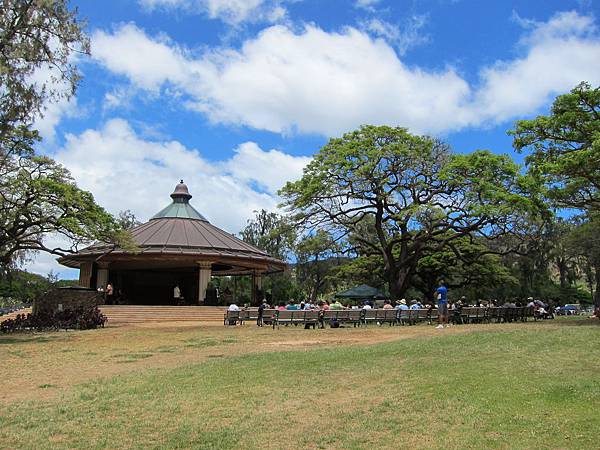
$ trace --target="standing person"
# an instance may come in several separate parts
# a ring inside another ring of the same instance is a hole
[[[175,305],[179,305],[181,300],[181,291],[178,284],[174,288],[173,293],[174,303]]]
[[[263,322],[264,310],[268,307],[266,299],[263,299],[262,303],[259,305],[258,309],[257,326],[261,327],[263,326]]]
[[[435,293],[438,303],[438,319],[439,323],[436,329],[444,329],[444,324],[448,324],[448,300],[447,293],[448,291],[445,285],[444,281],[440,281],[439,286],[436,290]]]
[[[105,293],[106,297],[106,304],[110,304],[109,305],[113,304],[113,294],[114,292],[112,284],[109,282],[106,287]]]

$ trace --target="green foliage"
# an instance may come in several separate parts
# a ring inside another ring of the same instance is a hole
[[[248,220],[247,226],[240,233],[242,240],[266,252],[273,257],[285,260],[287,255],[292,247],[295,236],[294,230],[287,224],[283,217],[275,213],[263,209],[259,211],[254,211],[255,217]]]
[[[41,116],[47,103],[63,98],[68,98],[74,94],[80,75],[74,63],[76,53],[89,53],[89,41],[76,17],[77,10],[70,11],[65,0],[38,0],[34,1],[12,0],[0,0],[0,31],[0,140],[3,146],[6,139],[10,140],[19,126],[30,124],[36,116]],[[42,81],[37,75],[41,73],[46,75]]]
[[[345,238],[345,251],[367,256],[376,255],[382,257],[384,274],[392,296],[399,297],[411,286],[420,259],[429,252],[436,252],[452,246],[453,241],[467,235],[494,240],[506,234],[521,237],[528,235],[531,216],[539,214],[543,206],[537,197],[539,189],[534,178],[521,175],[519,166],[506,155],[495,155],[488,151],[479,151],[466,155],[453,155],[446,144],[426,136],[413,136],[403,128],[364,126],[359,129],[329,141],[306,168],[301,179],[284,187],[280,193],[295,225],[311,229],[326,229],[340,241]]]
[[[62,255],[76,249],[79,244],[97,240],[114,243],[128,249],[134,249],[131,238],[107,212],[95,203],[91,194],[78,188],[67,170],[47,156],[36,155],[34,147],[40,140],[38,132],[29,128],[33,120],[41,116],[48,103],[72,96],[75,92],[79,76],[74,56],[79,53],[88,53],[89,42],[76,16],[76,11],[69,10],[66,0],[39,0],[33,1],[1,0],[2,13],[0,17],[0,271],[4,272],[14,266],[30,252],[41,251]],[[67,248],[47,246],[45,238],[50,234],[67,238]]]
[[[6,277],[0,278],[0,307],[9,306],[13,304],[26,303],[31,303],[35,299],[45,292],[51,289],[57,282],[52,276],[46,277],[20,270],[14,270]]]
[[[569,93],[556,98],[550,116],[539,116],[535,119],[518,121],[514,130],[508,133],[514,137],[514,146],[517,151],[529,150],[531,152],[526,158],[532,174],[543,177],[548,189],[549,197],[561,206],[599,209],[600,202],[600,87],[592,88],[588,83],[582,82]]]
[[[304,236],[295,244],[296,266],[296,280],[299,286],[301,286],[306,298],[312,303],[316,301],[318,297],[336,290],[339,285],[337,277],[332,276],[332,271],[346,261],[339,257],[338,246],[332,236],[323,230],[319,230],[311,235]]]
[[[414,284],[424,295],[429,301],[434,302],[433,294],[439,280],[443,279],[451,290],[458,289],[457,293],[453,295],[454,299],[468,292],[468,298],[474,300],[478,298],[488,299],[498,286],[513,286],[517,284],[517,280],[503,263],[499,255],[486,253],[490,250],[486,245],[464,236],[452,242],[452,246],[441,250],[424,255],[419,261]]]
[[[594,292],[594,303],[600,307],[600,213],[596,212],[592,212],[580,218],[579,222],[571,232],[566,237],[566,241],[569,248],[572,253],[582,258],[588,270],[584,273],[588,279],[590,287],[590,291]]]
[[[59,255],[63,255],[76,249],[79,244],[97,240],[105,242],[127,242],[127,237],[113,217],[102,208],[96,204],[91,193],[78,189],[68,170],[48,157],[35,155],[31,147],[25,146],[13,152],[2,154],[0,170],[0,266],[6,268],[12,264],[16,255],[34,251],[43,251]],[[58,235],[66,238],[70,246],[66,248],[47,246],[44,239],[49,234]],[[36,133],[21,128],[23,139],[19,143],[32,142],[37,138]]]

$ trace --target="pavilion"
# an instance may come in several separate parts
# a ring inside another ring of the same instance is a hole
[[[172,203],[152,217],[149,221],[130,230],[133,239],[139,249],[139,253],[131,253],[104,243],[96,243],[72,255],[59,258],[59,263],[72,268],[79,268],[79,284],[84,287],[102,289],[110,282],[118,292],[122,292],[128,304],[172,304],[174,287],[178,285],[186,304],[205,304],[207,286],[212,276],[228,276],[251,275],[253,279],[252,286],[252,300],[256,302],[257,292],[262,288],[262,275],[284,271],[286,263],[247,243],[213,225],[188,202],[192,197],[182,179],[171,195]]]

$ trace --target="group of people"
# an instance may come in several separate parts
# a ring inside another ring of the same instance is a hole
[[[302,301],[297,304],[292,298],[289,302],[280,304],[273,309],[280,310],[319,310],[323,311],[330,310],[357,309],[361,309],[366,310],[373,309],[373,303],[369,300],[365,300],[361,306],[355,305],[343,305],[339,299],[335,299],[332,303],[326,300],[322,300],[316,303]],[[448,324],[448,304],[447,289],[442,281],[437,289],[435,294],[438,302],[438,312],[439,322],[438,329],[444,329],[444,324]],[[413,310],[426,308],[431,309],[433,305],[429,304],[424,305],[417,300],[412,300],[408,306],[406,299],[396,300],[394,307],[390,300],[384,300],[383,309]],[[261,302],[258,311],[257,325],[262,327],[264,311],[271,308],[266,299]],[[233,301],[228,308],[228,311],[240,311],[240,307]]]
[[[460,316],[463,307],[494,307],[513,308],[525,306],[534,308],[534,317],[546,319],[554,317],[555,307],[530,297],[524,302],[516,300],[508,300],[501,304],[496,300],[485,301],[477,300],[472,305],[468,303],[466,297],[462,296],[458,301],[450,302],[448,298],[448,289],[444,281],[440,282],[434,293],[435,304],[429,302],[423,303],[418,300],[414,299],[409,302],[405,299],[396,300],[393,305],[391,300],[384,300],[382,309],[412,310],[437,308],[438,316],[438,324],[436,328],[441,330],[448,326],[451,318]],[[361,309],[365,310],[373,309],[374,303],[370,300],[366,300],[360,305],[343,305],[338,298],[333,301],[322,300],[315,303],[302,301],[298,304],[292,299],[286,303],[281,303],[273,308],[279,310],[322,310]],[[262,326],[264,310],[272,308],[264,299],[259,308],[259,318],[256,325]],[[241,309],[233,302],[229,307],[229,311],[238,311]],[[595,317],[600,317],[600,308],[595,313]]]

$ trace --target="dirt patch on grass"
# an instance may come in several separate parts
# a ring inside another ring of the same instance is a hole
[[[0,336],[0,378],[2,382],[0,393],[0,402],[10,402],[29,399],[48,399],[62,395],[75,385],[95,379],[151,369],[172,368],[201,362],[213,358],[222,358],[252,353],[310,349],[334,346],[362,346],[397,340],[464,333],[495,331],[514,328],[536,326],[553,326],[545,323],[515,324],[468,325],[438,330],[431,326],[423,325],[408,327],[372,326],[372,327],[306,330],[300,327],[286,327],[276,330],[248,325],[233,327],[225,327],[221,325],[197,323],[153,323],[149,324],[113,326],[98,330],[10,335]]]

